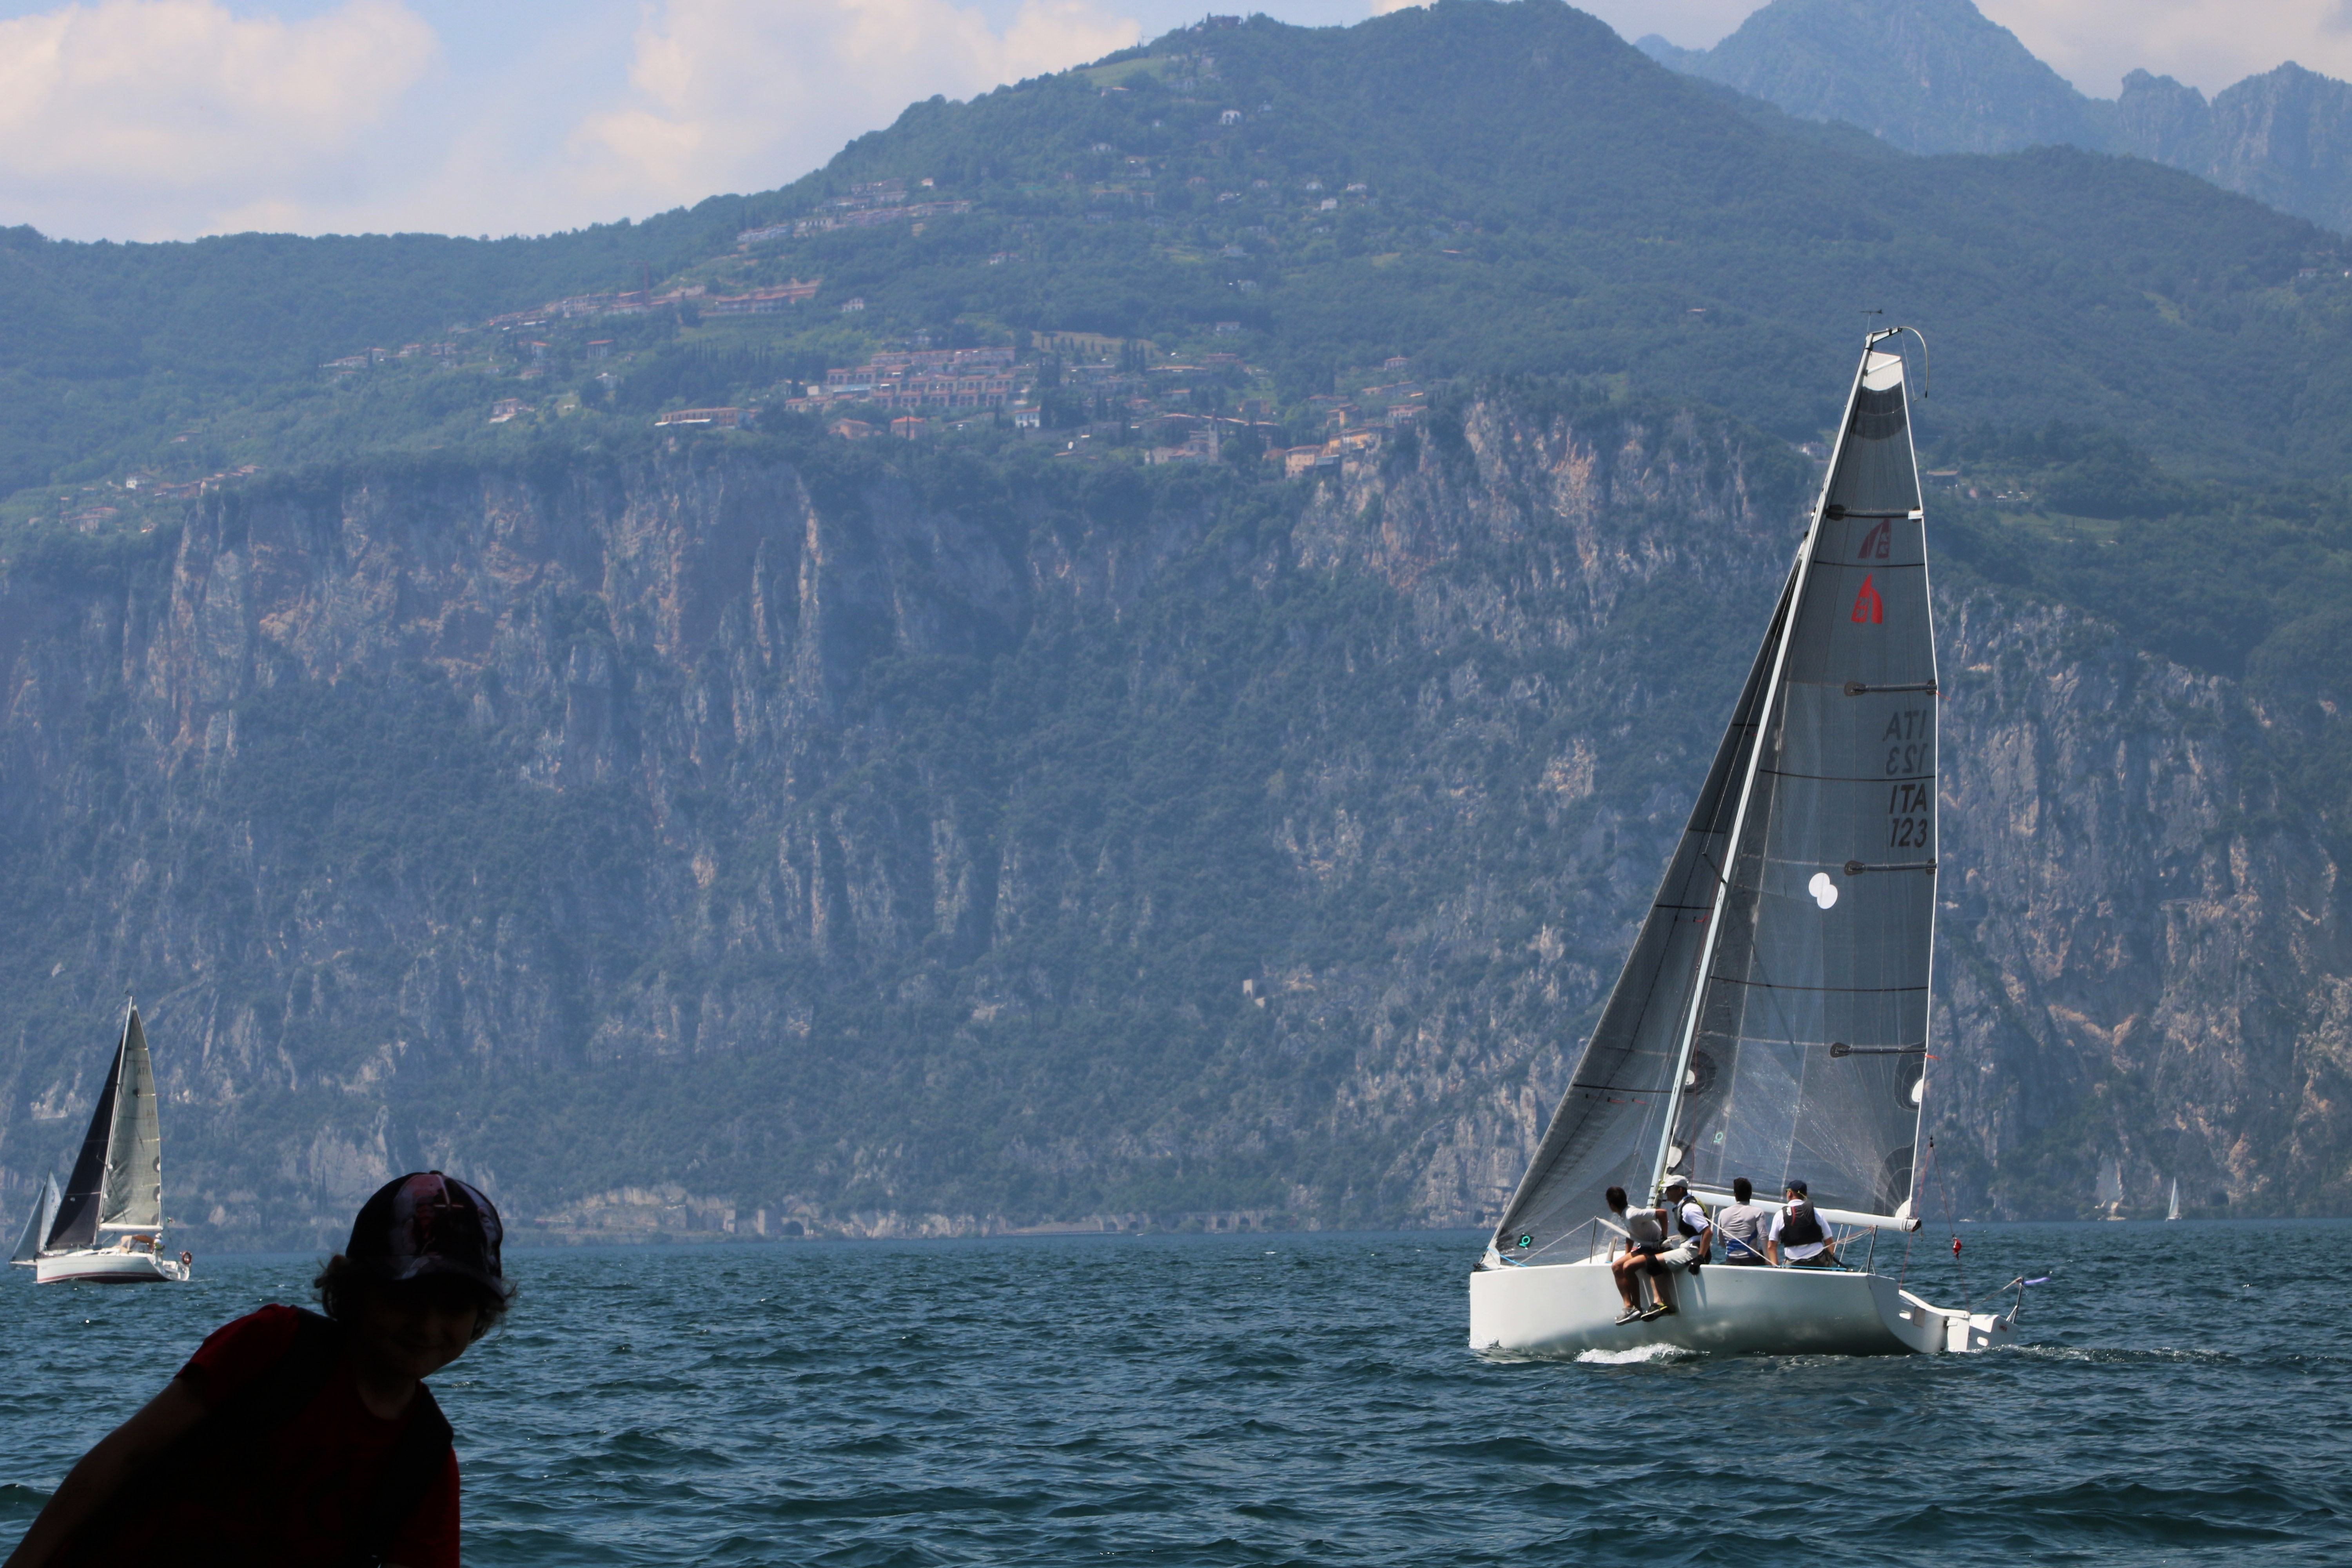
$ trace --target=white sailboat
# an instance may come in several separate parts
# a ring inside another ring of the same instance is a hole
[[[190,1273],[187,1259],[170,1256],[164,1245],[160,1131],[154,1076],[141,1018],[135,1005],[127,1001],[121,1035],[79,1156],[33,1261],[37,1282],[134,1283],[185,1280]]]
[[[16,1266],[32,1267],[61,1206],[61,1195],[53,1173],[45,1176],[42,1188],[13,1249],[10,1261]]]
[[[2168,1212],[2165,1217],[2168,1221],[2179,1221],[2181,1217],[2181,1214],[2178,1181],[2176,1177],[2171,1184]]]
[[[1738,702],[1644,925],[1542,1142],[1470,1280],[1470,1345],[1482,1352],[1562,1355],[1660,1344],[1725,1352],[1882,1353],[1979,1350],[2010,1339],[2012,1317],[1935,1306],[1874,1269],[1710,1266],[1673,1278],[1676,1313],[1620,1325],[1603,1190],[1613,1184],[1654,1204],[1668,1175],[1683,1175],[1710,1208],[1729,1202],[1732,1178],[1749,1177],[1760,1200],[1804,1179],[1821,1220],[1848,1232],[1847,1258],[1878,1250],[1875,1233],[1916,1231],[1915,1157],[1924,1114],[1936,876],[1937,688],[1919,488],[1900,354],[1878,349],[1897,329],[1867,336],[1828,475]]]

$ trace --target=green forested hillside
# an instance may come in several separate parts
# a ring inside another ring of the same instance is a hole
[[[1909,158],[1851,130],[1809,125],[1658,67],[1591,18],[1548,1],[1445,0],[1341,31],[1270,22],[1175,35],[1101,67],[1001,89],[970,103],[924,102],[784,190],[541,239],[238,237],[176,246],[75,245],[13,230],[0,247],[0,494],[197,458],[264,463],[448,439],[468,424],[413,386],[347,417],[352,391],[316,368],[328,358],[430,338],[572,291],[702,282],[719,291],[798,276],[825,279],[812,308],[730,326],[800,373],[837,354],[922,331],[942,342],[1071,330],[1186,344],[1228,319],[1289,398],[1328,390],[1334,370],[1407,353],[1422,375],[1512,371],[1612,377],[1638,391],[1709,402],[1795,439],[1831,417],[1823,382],[1870,308],[1920,325],[1938,353],[1937,393],[1958,417],[2029,426],[2060,417],[2122,429],[2175,463],[2203,469],[2274,461],[2320,470],[2342,461],[2352,415],[2351,293],[2333,236],[2148,163],[2049,148],[2000,158]],[[812,213],[860,180],[934,180],[925,197],[971,202],[969,213],[735,248],[739,230]],[[519,367],[505,341],[479,332],[459,344],[485,375],[458,399],[471,414]],[[578,344],[611,327],[557,322],[558,384],[587,381]],[[691,344],[701,332],[692,303],[659,313],[659,333]],[[855,296],[869,306],[846,328],[835,306]],[[642,321],[625,352],[652,353]]]

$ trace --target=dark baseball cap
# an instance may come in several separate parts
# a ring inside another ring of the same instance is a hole
[[[1790,1180],[1786,1184],[1786,1191],[1793,1193],[1802,1196],[1809,1195],[1807,1183],[1803,1180]]]
[[[503,1226],[492,1201],[471,1184],[436,1171],[406,1174],[382,1186],[362,1206],[355,1220],[344,1256],[366,1273],[393,1283],[435,1277],[453,1277],[468,1280],[505,1299],[512,1289],[503,1279],[500,1254]]]

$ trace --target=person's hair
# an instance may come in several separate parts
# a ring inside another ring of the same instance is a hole
[[[1622,1211],[1627,1207],[1627,1198],[1625,1191],[1622,1186],[1612,1185],[1606,1189],[1605,1199],[1609,1206],[1613,1210]]]
[[[327,1259],[312,1284],[325,1317],[345,1325],[354,1321],[367,1297],[397,1289],[403,1287],[378,1279],[340,1253]],[[470,1287],[477,1314],[472,1339],[477,1342],[499,1325],[511,1304],[510,1297],[453,1276],[428,1277]]]
[[[1735,1178],[1732,1184],[1733,1195],[1738,1203],[1746,1204],[1750,1200],[1752,1194],[1752,1184],[1745,1176]]]

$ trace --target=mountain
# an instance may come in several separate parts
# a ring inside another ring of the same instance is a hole
[[[1671,68],[1727,85],[1806,119],[1853,122],[1895,146],[1921,153],[2001,152],[2056,143],[2127,154],[2180,169],[2341,233],[2352,230],[2352,87],[2290,63],[2225,89],[2209,104],[2196,89],[2139,70],[2128,75],[2116,101],[2081,94],[1968,0],[1772,0],[1710,50],[1685,50],[1652,35],[1638,47]]]
[[[1650,894],[1791,549],[1869,301],[1922,324],[1936,357],[1920,412],[1950,688],[1937,1142],[1961,1213],[2077,1215],[2111,1159],[2147,1205],[2175,1179],[2202,1213],[2325,1212],[2347,1201],[2344,705],[2352,701],[2344,324],[2322,232],[2172,170],[2065,149],[1926,160],[1669,72],[1564,6],[1447,2],[1338,30],[1204,24],[1087,68],[907,113],[793,187],[541,241],[244,237],[175,247],[0,243],[0,370],[13,490],[0,517],[0,1205],[71,1148],[125,982],[138,987],[164,1085],[168,1189],[197,1245],[320,1246],[386,1172],[437,1164],[488,1182],[529,1237],[936,1233],[1046,1224],[1435,1223],[1491,1215],[1532,1144]],[[1024,413],[939,413],[916,441],[851,438],[899,410],[807,390],[961,348],[1009,359]]]
[[[2263,75],[2249,78],[2217,94],[2209,106],[2196,89],[2138,70],[2126,77],[2119,103],[2116,147],[2189,172],[2340,232],[2352,232],[2352,86],[2289,63]]]
[[[1728,86],[1808,119],[1846,121],[1904,150],[1920,153],[1999,153],[2053,143],[2109,150],[2116,106],[2086,98],[1969,0],[1772,0],[1709,50],[1683,50],[1653,35],[1636,46],[1672,68]]]
[[[1556,4],[1450,0],[1348,29],[1291,29],[1265,19],[1167,38],[1097,66],[952,103],[926,101],[787,188],[540,240],[238,236],[185,245],[71,245],[11,230],[0,249],[0,520],[85,508],[84,489],[142,473],[183,483],[218,470],[493,441],[482,414],[551,366],[567,390],[608,368],[644,408],[682,396],[766,403],[889,340],[1013,343],[1017,333],[1093,331],[1198,356],[1223,347],[1267,368],[1285,407],[1329,391],[1337,370],[1410,354],[1424,376],[1508,371],[1621,377],[1632,392],[1706,402],[1793,439],[1812,439],[1836,413],[1810,360],[1879,307],[1929,331],[1952,414],[2007,425],[2069,419],[2115,427],[2187,467],[2339,468],[2352,411],[2338,383],[2347,321],[2296,275],[2342,260],[2342,239],[2161,169],[2045,148],[2006,160],[1921,161],[1853,132],[1801,122],[1656,67],[1596,20]],[[567,316],[538,310],[552,300],[640,289],[733,297],[796,279],[822,280],[813,310],[775,319]],[[853,187],[891,182],[962,211],[922,223],[821,226],[886,215]],[[341,373],[322,365],[414,345],[455,354]],[[611,367],[585,364],[590,340],[613,340]]]

